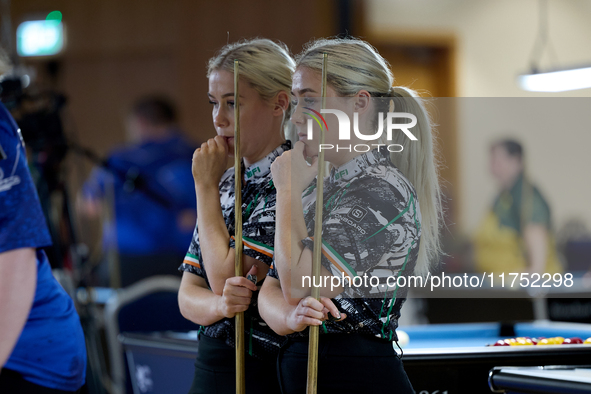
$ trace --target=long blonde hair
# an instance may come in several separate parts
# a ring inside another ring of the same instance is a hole
[[[9,71],[11,68],[10,60],[8,54],[4,51],[2,47],[0,47],[0,76]]]
[[[391,97],[397,112],[407,112],[417,116],[417,124],[412,130],[418,141],[412,141],[403,133],[393,133],[393,139],[390,143],[403,145],[404,154],[390,152],[390,160],[412,184],[416,190],[422,217],[422,233],[415,273],[419,275],[426,275],[441,254],[439,230],[442,219],[442,204],[441,191],[438,178],[438,166],[435,153],[434,129],[432,121],[422,99],[413,90],[403,87],[393,87],[394,78],[387,61],[367,42],[357,39],[318,39],[307,44],[302,53],[296,57],[296,67],[304,67],[321,72],[323,52],[329,55],[327,74],[327,82],[336,92],[338,96],[353,96],[361,90],[367,90],[373,97]]]
[[[243,40],[226,45],[213,57],[209,60],[207,74],[208,79],[213,71],[223,70],[234,74],[234,60],[240,60],[240,77],[245,79],[260,95],[265,100],[269,100],[283,90],[291,97],[292,76],[295,69],[295,63],[285,44],[267,39],[256,38],[248,40]],[[285,113],[282,126],[284,139],[296,141],[294,128],[288,120],[291,113],[291,100]]]

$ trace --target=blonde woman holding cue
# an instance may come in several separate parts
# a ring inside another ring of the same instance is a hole
[[[323,115],[327,123],[326,142],[325,159],[333,168],[324,183],[324,207],[322,239],[322,276],[328,279],[343,275],[350,277],[367,275],[380,277],[382,285],[387,276],[426,274],[439,253],[440,193],[433,150],[431,123],[421,101],[408,89],[393,86],[393,77],[385,60],[366,41],[331,39],[312,42],[297,58],[292,87],[294,111],[291,119],[301,137],[292,150],[285,153],[272,164],[273,181],[277,189],[277,223],[274,262],[259,296],[259,309],[263,318],[277,333],[288,337],[287,343],[282,347],[278,360],[280,384],[284,394],[305,393],[308,352],[307,327],[321,324],[318,369],[318,393],[337,392],[341,393],[380,392],[412,393],[413,389],[391,342],[397,340],[395,329],[406,294],[405,289],[382,286],[372,295],[347,284],[338,288],[322,287],[320,302],[310,297],[310,285],[301,286],[303,277],[311,273],[316,192],[313,181],[316,174],[315,157],[319,152],[317,131],[309,141],[307,131],[309,114],[320,111],[321,69],[323,53],[328,53],[326,107],[344,112],[352,120],[357,112],[359,128],[364,135],[375,134],[379,113],[400,112],[414,114],[418,123],[410,130],[418,140],[413,141],[404,133],[395,130],[390,140],[365,141],[352,132],[350,141],[339,141],[339,126],[334,115]],[[348,145],[386,144],[373,150],[333,149],[344,143]],[[311,167],[306,163],[305,157],[313,158]],[[403,146],[402,153],[399,148],[390,149],[389,145]]]
[[[235,356],[234,315],[245,311],[245,357],[246,391],[250,393],[275,393],[279,391],[275,373],[277,352],[283,339],[269,328],[260,318],[256,305],[258,289],[265,277],[272,260],[274,245],[276,191],[271,180],[270,166],[274,160],[291,147],[284,134],[284,121],[290,110],[290,91],[294,62],[284,45],[265,39],[255,39],[227,45],[209,62],[208,72],[209,84],[208,96],[212,107],[213,124],[218,135],[205,143],[195,151],[193,158],[193,173],[197,197],[198,221],[190,248],[180,269],[183,275],[179,296],[179,306],[184,317],[202,326],[199,333],[199,346],[194,381],[189,393],[235,393]],[[234,60],[240,61],[239,88],[241,151],[243,159],[242,187],[243,251],[244,277],[234,277],[234,175],[234,168],[226,170],[227,159],[234,151]]]

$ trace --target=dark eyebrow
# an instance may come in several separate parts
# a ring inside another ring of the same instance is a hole
[[[222,99],[228,97],[234,97],[234,93],[233,92],[231,93],[226,93],[221,96]],[[208,92],[208,97],[212,99],[216,99],[215,98],[212,94]],[[243,96],[239,94],[239,97],[243,97]]]
[[[317,93],[316,91],[310,88],[305,88],[298,91],[299,95],[302,95],[309,92],[312,93]],[[294,95],[294,93],[292,90],[291,94]]]

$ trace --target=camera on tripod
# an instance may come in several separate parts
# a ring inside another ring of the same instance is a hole
[[[53,268],[63,268],[71,241],[64,239],[63,220],[70,221],[67,205],[67,192],[65,186],[63,163],[68,152],[68,142],[64,131],[62,119],[62,111],[66,103],[66,96],[51,89],[41,90],[31,82],[30,71],[17,66],[10,74],[5,75],[0,81],[0,100],[11,113],[21,131],[21,134],[28,152],[28,160],[33,178],[45,216],[47,219],[54,246],[45,249]],[[58,66],[56,62],[48,62],[47,67],[48,76],[56,76]],[[64,207],[56,207],[52,197],[57,193],[61,194]],[[57,216],[52,212],[61,212],[56,223],[51,219]]]
[[[52,171],[65,157],[67,143],[63,128],[61,116],[61,110],[66,103],[66,97],[62,94],[51,90],[33,93],[29,93],[30,85],[30,78],[27,74],[21,75],[14,73],[0,80],[0,100],[12,114],[20,128],[24,140],[34,156],[33,160],[42,159],[41,165]],[[42,157],[37,157],[40,153]]]

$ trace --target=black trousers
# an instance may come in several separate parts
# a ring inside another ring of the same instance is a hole
[[[224,340],[211,338],[200,334],[198,353],[195,364],[195,376],[189,394],[235,394],[235,349],[227,345]],[[263,361],[247,354],[245,354],[245,368],[246,394],[280,394],[276,370],[276,356]]]
[[[318,394],[336,393],[341,394],[349,393],[354,394],[364,393],[413,394],[414,390],[404,370],[402,362],[396,354],[390,342],[367,336],[352,334],[329,334],[320,336],[318,366]],[[278,367],[280,386],[283,394],[302,394],[306,393],[308,349],[308,338],[294,339],[289,339],[281,349],[278,359]]]
[[[13,394],[73,394],[78,393],[81,391],[66,391],[49,388],[32,383],[24,379],[20,373],[9,369],[3,368],[0,372],[0,393]]]

